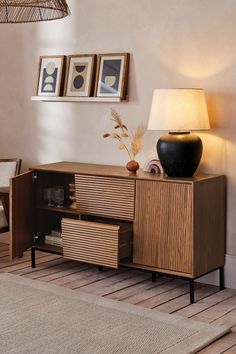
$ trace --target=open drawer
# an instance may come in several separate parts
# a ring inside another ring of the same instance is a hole
[[[62,221],[62,231],[63,253],[64,258],[80,261],[113,268],[118,268],[120,259],[132,256],[132,225],[121,223],[111,224],[99,222],[86,221],[63,218]]]

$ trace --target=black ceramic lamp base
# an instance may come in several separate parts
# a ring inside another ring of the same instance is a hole
[[[171,177],[189,177],[193,176],[200,162],[203,148],[201,139],[197,135],[191,134],[188,132],[172,132],[168,134],[163,136],[158,140],[157,145],[157,152],[162,166],[166,174]]]

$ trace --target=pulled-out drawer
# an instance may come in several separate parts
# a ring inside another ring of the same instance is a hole
[[[118,268],[120,260],[127,257],[132,256],[132,225],[126,224],[108,224],[96,222],[78,220],[63,218],[62,223],[63,256],[68,259],[75,260],[98,265],[107,266],[113,268]]]
[[[78,211],[82,214],[93,215],[124,220],[128,220],[132,221],[134,218],[135,190],[135,181],[130,179],[121,178],[107,177],[84,175],[75,175],[76,201]]]

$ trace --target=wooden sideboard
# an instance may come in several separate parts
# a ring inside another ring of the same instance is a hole
[[[170,178],[164,175],[147,173],[141,170],[136,174],[130,174],[124,167],[63,162],[32,167],[30,171],[12,179],[10,191],[11,201],[11,257],[20,256],[28,248],[32,248],[32,266],[35,267],[35,250],[43,250],[54,253],[62,254],[65,258],[116,268],[120,265],[148,270],[152,272],[154,281],[156,273],[162,273],[188,279],[190,283],[190,300],[194,303],[194,279],[214,270],[220,269],[220,288],[224,287],[223,271],[225,248],[225,213],[226,189],[224,176],[210,175],[200,175],[190,178]],[[61,184],[65,191],[65,199],[63,208],[46,206],[43,196],[43,189]],[[62,229],[62,247],[44,244],[44,238],[53,228]],[[71,183],[75,183],[76,209],[70,208],[69,187]]]

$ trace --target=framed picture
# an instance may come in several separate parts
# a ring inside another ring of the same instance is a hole
[[[98,55],[98,63],[96,79],[95,90],[95,96],[104,97],[119,97],[122,99],[126,99],[127,89],[128,74],[129,60],[129,53],[115,53],[113,54],[102,54]]]
[[[67,66],[65,86],[64,95],[67,96],[90,96],[92,91],[94,82],[94,78],[95,60],[96,56],[88,54],[89,55],[71,55],[67,57]]]
[[[59,96],[63,93],[63,89],[65,65],[65,56],[41,56],[40,59],[39,65],[38,88],[37,92],[38,96]]]

